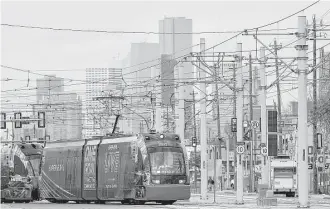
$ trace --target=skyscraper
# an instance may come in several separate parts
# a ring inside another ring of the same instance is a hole
[[[159,21],[159,33],[160,55],[165,56],[169,59],[175,60],[176,65],[181,61],[183,61],[181,56],[185,55],[189,55],[192,51],[192,20],[184,17],[167,17]],[[192,93],[193,87],[188,85],[184,85],[185,111],[185,121],[187,122],[191,121],[192,115]],[[188,58],[182,63],[183,67],[182,68],[184,77],[182,79],[188,82],[194,77],[192,64],[189,62],[190,58]],[[166,77],[173,78],[177,81],[179,81],[178,78],[179,73],[174,71],[177,69],[174,66],[173,76],[171,75],[173,70],[168,69],[168,73],[162,70],[162,76],[165,77],[163,74],[166,73]],[[190,131],[186,131],[191,128],[191,123],[186,125],[185,137],[183,138],[187,139],[191,138]],[[174,92],[175,84],[166,88],[170,92]],[[162,86],[169,81],[165,79],[162,79]],[[162,96],[167,98],[169,96],[166,94],[162,94]],[[179,98],[172,97],[171,99],[177,100]]]
[[[152,86],[150,82],[151,78],[151,71],[153,68],[149,67],[159,64],[159,43],[131,43],[131,50],[129,56],[124,65],[123,78],[127,86],[124,90],[127,101],[127,108],[123,108],[123,116],[130,119],[125,121],[127,122],[125,127],[128,133],[136,133],[148,131],[147,126],[145,120],[148,120],[150,117],[150,109],[151,103],[146,100],[146,95],[152,90]]]
[[[88,138],[94,136],[100,135],[104,135],[109,132],[113,125],[110,121],[112,121],[114,116],[110,112],[106,110],[105,106],[100,101],[96,101],[96,98],[102,96],[108,96],[113,93],[117,94],[123,89],[122,82],[122,69],[114,68],[91,68],[86,70],[86,101],[87,119],[85,125],[85,136]],[[106,98],[102,101],[108,102],[110,98]]]

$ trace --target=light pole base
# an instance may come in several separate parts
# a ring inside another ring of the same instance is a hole
[[[309,203],[307,206],[302,206],[298,205],[297,208],[310,208],[310,207]]]
[[[236,200],[235,204],[238,205],[244,205],[244,201],[241,202]]]

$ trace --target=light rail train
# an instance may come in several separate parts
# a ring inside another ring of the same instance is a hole
[[[147,202],[154,202],[164,204],[173,204],[176,200],[190,199],[190,191],[189,174],[187,154],[185,148],[177,134],[169,134],[149,133],[132,136],[114,136],[100,137],[87,140],[73,141],[52,142],[48,143],[44,149],[43,156],[42,174],[40,186],[41,197],[53,203],[65,203],[69,201],[74,201],[77,203],[90,203],[92,202],[102,204],[109,201],[119,201],[123,204],[143,204]]]

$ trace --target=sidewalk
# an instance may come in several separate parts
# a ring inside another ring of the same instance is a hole
[[[232,190],[224,190],[220,191],[216,191],[216,195],[236,195],[236,191]],[[258,194],[254,192],[252,192],[252,193],[244,192],[244,196],[254,196]],[[212,198],[214,193],[213,191],[210,192],[209,190],[207,193],[208,195],[212,195]],[[200,194],[194,193],[192,193],[191,196],[200,196]]]
[[[201,206],[209,207],[213,208],[214,206],[232,208],[260,208],[260,206],[257,206],[257,199],[258,195],[255,193],[244,193],[243,200],[245,205],[236,205],[236,192],[232,190],[225,190],[221,191],[217,191],[215,201],[214,203],[214,192],[208,192],[207,194],[208,200],[201,200],[200,194],[191,194],[191,199],[183,201],[179,201],[175,204],[183,206],[185,205],[190,206]],[[311,208],[329,208],[330,203],[329,198],[330,200],[330,195],[309,195],[310,202],[311,204]],[[297,204],[298,200],[297,198],[287,198],[284,196],[276,196],[278,201],[278,205],[271,208],[297,208]]]
[[[177,202],[177,204],[186,205],[191,205],[212,206],[219,206],[219,204],[234,205],[236,205],[236,192],[232,190],[224,190],[222,191],[217,191],[216,194],[216,202],[214,202],[214,193],[212,192],[208,192],[207,194],[207,198],[206,200],[202,200],[200,196],[200,194],[191,194],[191,198],[189,200],[181,201]],[[256,198],[257,198],[255,193],[245,193],[244,196],[244,202],[247,203],[255,203],[256,206]]]

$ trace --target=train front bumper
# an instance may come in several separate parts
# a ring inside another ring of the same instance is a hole
[[[146,186],[146,192],[145,199],[148,200],[156,200],[154,201],[160,200],[158,201],[165,200],[186,200],[190,198],[190,185],[181,185],[173,184],[171,185],[152,185]]]

